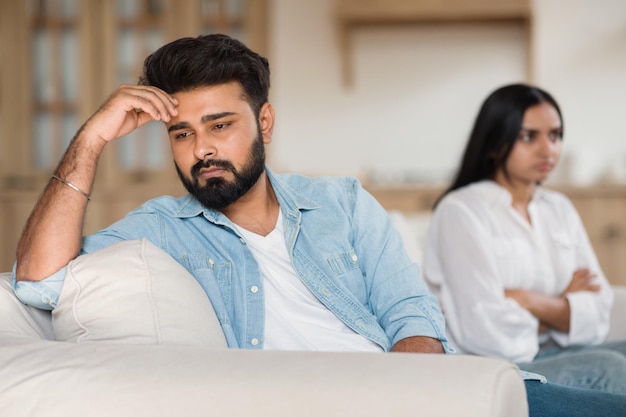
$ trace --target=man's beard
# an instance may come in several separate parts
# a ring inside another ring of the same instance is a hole
[[[192,195],[205,207],[216,210],[224,209],[247,193],[258,180],[264,171],[265,153],[261,132],[260,132],[251,147],[247,163],[239,172],[230,161],[215,159],[208,159],[197,163],[191,169],[191,179],[186,177],[175,162],[176,169],[179,177],[188,192]],[[199,186],[198,175],[202,168],[218,167],[234,173],[234,181],[230,182],[221,177],[209,178],[204,186]]]

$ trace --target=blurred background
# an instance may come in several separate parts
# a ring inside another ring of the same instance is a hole
[[[229,33],[269,58],[272,71],[271,100],[278,116],[273,141],[268,147],[269,165],[277,172],[294,171],[312,175],[350,175],[358,177],[386,207],[410,213],[425,212],[454,172],[480,103],[495,88],[514,81],[537,84],[553,94],[562,107],[565,121],[565,140],[562,161],[547,184],[568,194],[579,209],[607,276],[616,282],[626,278],[626,102],[626,0],[0,0],[0,268],[10,270],[17,241],[27,216],[74,133],[120,83],[136,83],[144,57],[164,43],[180,37],[215,32]],[[161,194],[183,194],[172,165],[167,138],[161,125],[155,122],[110,146],[101,160],[85,227],[87,234],[108,225],[145,200]]]

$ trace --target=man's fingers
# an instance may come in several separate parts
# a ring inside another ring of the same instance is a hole
[[[161,101],[149,96],[134,94],[124,98],[129,101],[128,105],[131,106],[135,113],[142,119],[146,114],[149,115],[152,120],[169,120],[169,114],[167,108]]]
[[[156,87],[144,86],[122,85],[118,91],[118,95],[128,102],[136,113],[140,113],[144,112],[149,114],[153,120],[160,120],[169,121],[171,117],[177,115],[176,107],[177,103],[176,99]]]
[[[152,88],[150,91],[158,97],[158,98],[164,105],[168,115],[173,116],[177,115],[177,111],[176,106],[178,105],[178,101],[175,98],[161,90],[160,89]]]
[[[146,87],[148,96],[146,97],[149,101],[153,103],[158,110],[158,118],[162,120],[169,121],[171,117],[177,115],[177,111],[176,107],[177,103],[176,99],[171,96],[163,91],[154,87]]]

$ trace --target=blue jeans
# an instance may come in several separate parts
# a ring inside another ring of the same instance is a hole
[[[626,417],[626,396],[613,394],[597,390],[573,387],[550,383],[543,383],[528,379],[525,383],[528,401],[530,417],[594,417],[598,416],[607,417]]]
[[[545,376],[549,382],[562,385],[605,391],[613,394],[626,395],[626,340],[605,343],[593,346],[574,346],[562,348],[554,343],[548,343],[542,346],[539,353],[532,362],[518,364],[522,370],[541,374]],[[626,416],[626,411],[622,414]]]

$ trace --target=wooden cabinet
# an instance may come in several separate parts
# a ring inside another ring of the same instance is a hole
[[[0,0],[0,270],[7,271],[13,264],[17,242],[27,217],[69,142],[80,126],[119,84],[137,82],[145,56],[163,44],[180,37],[219,32],[231,35],[263,55],[267,54],[267,0]],[[151,197],[166,194],[181,195],[184,191],[172,166],[167,136],[161,125],[149,124],[108,146],[101,158],[86,221],[86,232],[92,232],[106,226]]]
[[[603,271],[610,283],[617,285],[626,285],[626,185],[616,186],[571,187],[563,186],[549,188],[558,190],[568,196],[578,211],[584,224]],[[393,209],[408,213],[431,210],[434,203],[444,189],[438,187],[395,186],[397,187],[366,187],[387,210]]]
[[[593,247],[599,260],[601,266],[608,280],[613,284],[626,285],[626,185],[621,186],[600,186],[585,188],[561,188],[560,190],[568,196],[576,207],[584,223]]]

